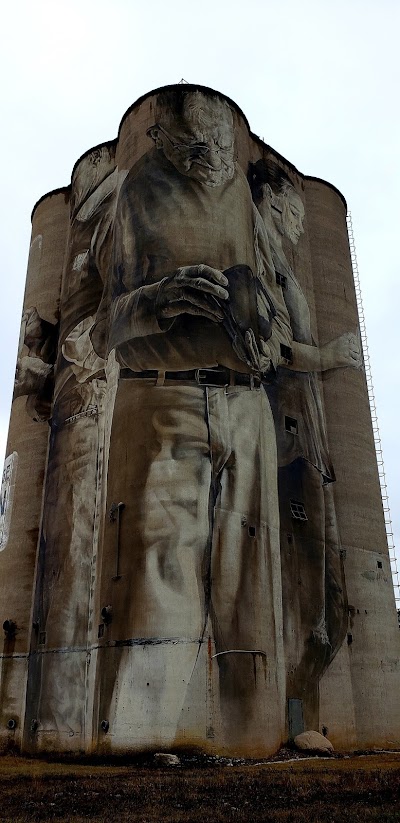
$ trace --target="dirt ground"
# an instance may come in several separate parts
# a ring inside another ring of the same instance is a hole
[[[62,823],[83,821],[129,823],[222,823],[230,821],[237,823],[351,823],[391,823],[400,820],[400,753],[380,753],[347,757],[290,759],[294,756],[286,750],[283,762],[259,762],[183,756],[180,766],[160,767],[149,757],[145,760],[119,764],[85,764],[50,762],[9,756],[0,758],[0,820],[12,823],[25,823],[32,821],[58,821]]]

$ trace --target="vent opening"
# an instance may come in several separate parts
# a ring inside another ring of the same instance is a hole
[[[308,519],[305,511],[304,504],[300,501],[290,500],[290,505],[292,518],[296,520],[303,521],[307,521]]]
[[[290,433],[296,435],[298,435],[298,423],[297,419],[289,416],[285,415],[285,430]]]

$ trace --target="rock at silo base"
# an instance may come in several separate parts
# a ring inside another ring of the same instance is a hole
[[[300,734],[295,737],[293,742],[297,749],[301,751],[308,751],[314,753],[327,755],[333,753],[334,749],[333,745],[328,739],[318,732],[314,731],[308,731]]]
[[[154,760],[158,765],[167,766],[176,766],[180,765],[180,760],[178,756],[174,754],[170,753],[154,753]]]

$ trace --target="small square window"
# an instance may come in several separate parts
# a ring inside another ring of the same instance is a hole
[[[299,501],[290,500],[290,505],[292,518],[296,520],[304,521],[308,520],[303,503]]]
[[[281,357],[290,365],[293,361],[293,355],[292,350],[290,347],[283,344],[280,344],[280,349]]]
[[[297,419],[285,415],[285,430],[290,433],[296,435],[298,435],[298,424]]]
[[[382,569],[383,567],[382,561],[377,561],[377,565],[378,569]]]
[[[280,286],[285,289],[287,288],[287,277],[276,270],[275,272],[276,276],[276,283]]]

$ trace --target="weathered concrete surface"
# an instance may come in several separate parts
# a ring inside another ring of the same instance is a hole
[[[17,454],[14,497],[9,515],[9,539],[0,554],[0,626],[7,618],[15,622],[16,630],[13,637],[3,633],[0,684],[0,746],[8,746],[11,739],[7,724],[9,719],[15,719],[16,727],[12,734],[12,741],[21,746],[25,719],[28,661],[32,632],[41,630],[36,624],[33,604],[37,566],[37,554],[42,514],[43,489],[46,469],[49,427],[47,422],[36,422],[31,416],[36,412],[27,409],[27,398],[21,395],[13,402],[6,454]],[[64,192],[48,196],[37,208],[32,225],[32,236],[24,301],[24,311],[35,305],[42,319],[51,324],[56,323],[59,307],[61,281],[69,224],[69,208]]]
[[[358,321],[343,197],[328,183],[306,177],[252,134],[238,107],[218,92],[180,85],[146,95],[124,115],[117,140],[89,151],[75,166],[70,187],[44,197],[35,208],[19,357],[40,359],[48,378],[39,392],[21,369],[22,388],[14,401],[7,454],[19,454],[8,542],[0,557],[0,615],[16,623],[16,631],[5,633],[0,685],[1,746],[16,745],[30,751],[119,753],[193,746],[208,752],[263,756],[274,752],[296,727],[325,729],[336,749],[400,745],[399,639],[365,376],[359,365]],[[193,370],[220,367],[224,373],[207,372],[204,386]]]

